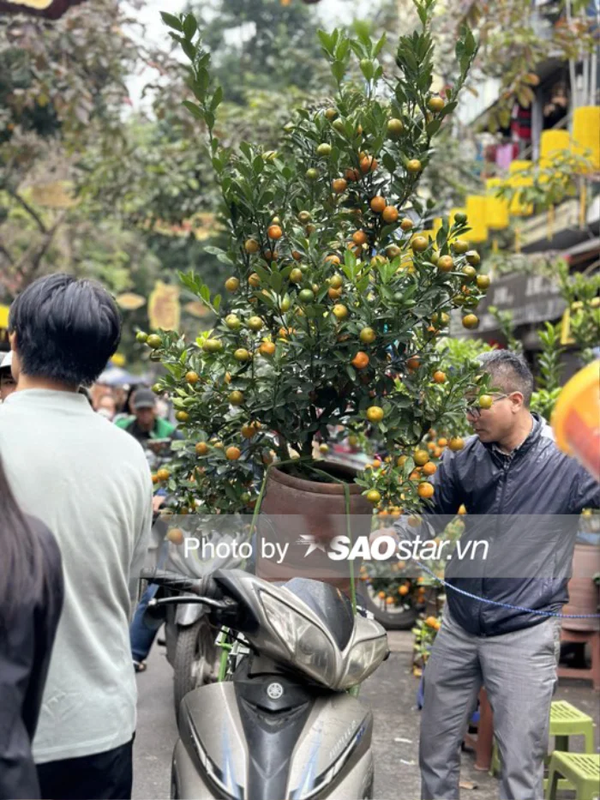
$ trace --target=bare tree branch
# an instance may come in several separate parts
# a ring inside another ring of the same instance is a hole
[[[20,259],[15,268],[22,278],[25,286],[32,281],[40,267],[43,259],[54,238],[57,231],[63,222],[68,210],[64,210],[58,217],[52,227],[46,231],[41,245],[31,247]],[[31,252],[37,249],[37,253],[32,256]],[[30,266],[27,270],[28,262]]]
[[[20,204],[23,209],[30,215],[37,225],[39,229],[43,234],[47,234],[48,230],[38,213],[30,206],[18,192],[8,187],[6,189],[11,197]]]

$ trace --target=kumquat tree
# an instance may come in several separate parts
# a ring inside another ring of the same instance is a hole
[[[296,474],[315,480],[310,471],[316,442],[325,445],[335,428],[344,427],[351,436],[371,430],[391,456],[379,469],[362,472],[356,480],[373,506],[391,505],[417,511],[435,492],[419,453],[430,429],[444,430],[463,411],[465,393],[481,394],[471,359],[449,372],[437,343],[446,333],[452,309],[460,309],[465,329],[477,328],[475,310],[490,281],[478,271],[480,256],[468,245],[468,220],[462,213],[446,220],[434,235],[430,230],[432,204],[418,198],[419,181],[431,158],[437,133],[449,123],[476,52],[476,42],[467,28],[456,43],[456,78],[442,96],[432,93],[434,50],[430,29],[434,0],[414,0],[421,26],[397,42],[394,74],[387,74],[378,60],[387,40],[372,41],[365,27],[357,26],[355,38],[338,31],[318,33],[323,52],[332,70],[334,93],[319,108],[299,109],[283,130],[280,150],[267,152],[246,142],[235,151],[222,147],[217,134],[217,113],[224,94],[211,77],[210,59],[193,15],[162,14],[171,34],[189,61],[189,86],[196,99],[183,101],[204,134],[222,195],[220,219],[228,234],[228,248],[212,252],[231,270],[222,295],[212,296],[198,273],[180,277],[214,315],[212,330],[189,342],[172,331],[138,334],[168,371],[154,389],[172,397],[185,439],[175,443],[173,462],[163,479],[182,509],[194,508],[199,499],[207,513],[241,511],[253,507],[267,465],[276,459]]]

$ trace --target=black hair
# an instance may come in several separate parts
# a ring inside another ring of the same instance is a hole
[[[71,385],[90,384],[98,377],[117,348],[120,340],[121,320],[117,306],[110,294],[98,283],[88,280],[78,280],[67,274],[58,273],[37,279],[17,297],[10,309],[9,332],[17,335],[17,350],[22,371],[25,375],[44,378]]]
[[[534,387],[534,381],[532,373],[524,357],[512,351],[504,349],[490,351],[479,356],[479,361],[484,366],[484,371],[491,376],[493,387],[500,389],[507,394],[518,391],[523,395],[525,407],[529,407]]]
[[[0,459],[0,550],[2,554],[2,568],[0,572],[0,629],[8,626],[18,605],[25,599],[39,596],[44,580],[42,547],[39,539],[29,526],[14,497]]]

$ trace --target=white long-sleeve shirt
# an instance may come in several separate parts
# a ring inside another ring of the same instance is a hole
[[[0,455],[21,510],[40,518],[54,534],[62,554],[66,596],[52,655],[34,747],[34,756],[37,763],[91,755],[115,748],[131,740],[136,724],[136,687],[129,640],[130,599],[136,596],[138,576],[146,555],[152,519],[152,488],[150,473],[142,448],[134,438],[94,413],[82,394],[43,390],[27,390],[13,393],[0,408]]]

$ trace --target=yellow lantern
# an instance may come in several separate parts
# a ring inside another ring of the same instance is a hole
[[[442,217],[438,217],[433,219],[433,231],[436,236],[437,232],[441,229],[443,222]]]
[[[10,307],[5,305],[0,305],[0,329],[7,329],[9,320]]]
[[[149,298],[148,307],[148,315],[151,328],[160,328],[164,330],[175,330],[179,327],[180,317],[179,287],[170,285],[158,280]]]
[[[146,304],[146,298],[131,292],[127,292],[117,296],[115,299],[118,305],[125,310],[129,310],[133,311],[140,308]]]
[[[529,175],[522,174],[531,169],[532,162],[528,160],[516,160],[510,163],[508,184],[513,188],[525,188],[533,185],[533,177],[530,173]],[[522,202],[520,192],[511,199],[509,210],[511,215],[518,216],[527,216],[533,214],[533,204],[526,204]]]
[[[587,171],[593,171],[600,170],[600,106],[588,106],[575,109],[573,116],[573,129],[571,151],[576,155],[585,157],[590,161],[592,166]]]
[[[498,189],[504,185],[504,181],[499,178],[491,178],[486,180],[486,188],[487,192],[486,201],[486,221],[489,229],[494,230],[501,230],[507,228],[509,224],[509,205],[507,200],[496,196]]]
[[[549,168],[554,160],[570,150],[570,138],[567,130],[547,130],[542,132],[540,140],[540,166],[543,170]]]
[[[467,235],[470,242],[475,243],[480,243],[486,241],[488,237],[488,231],[486,219],[486,213],[487,197],[484,195],[468,195],[466,203],[466,208],[468,219],[468,223],[471,228]]]

